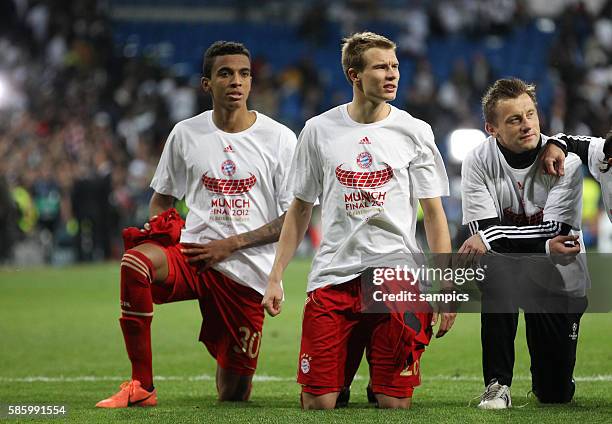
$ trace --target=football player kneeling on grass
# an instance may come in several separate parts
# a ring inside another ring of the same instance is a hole
[[[469,153],[462,165],[462,195],[463,223],[469,225],[472,235],[460,248],[459,253],[471,257],[481,257],[490,252],[483,260],[507,261],[514,266],[487,279],[482,286],[481,343],[485,390],[477,407],[484,409],[503,409],[512,406],[510,388],[512,383],[514,360],[514,339],[517,331],[519,307],[525,310],[526,331],[531,361],[532,389],[537,398],[543,403],[565,403],[572,399],[575,389],[573,377],[580,319],[586,307],[586,287],[589,281],[584,257],[573,257],[583,249],[580,242],[582,183],[581,163],[578,156],[570,154],[565,163],[565,175],[558,177],[543,174],[537,159],[544,144],[552,139],[540,133],[535,87],[517,79],[503,79],[493,83],[484,96],[482,102],[485,127],[490,136],[487,141]],[[547,252],[554,258],[563,255],[571,260],[560,272],[547,257]],[[543,272],[530,272],[540,253]],[[513,254],[530,254],[527,262],[522,262]],[[549,282],[554,280],[558,285],[553,288]],[[490,265],[487,275],[494,275]]]
[[[397,313],[366,313],[361,310],[361,277],[370,267],[385,267],[390,256],[399,254],[407,258],[421,253],[415,234],[418,203],[423,207],[425,228],[430,249],[437,253],[450,253],[451,247],[448,225],[440,197],[448,195],[448,181],[443,162],[428,124],[389,104],[396,96],[399,77],[399,66],[393,42],[382,36],[368,32],[355,34],[345,40],[342,50],[342,66],[353,89],[353,100],[309,120],[300,135],[292,167],[295,197],[287,214],[273,268],[264,297],[264,305],[271,316],[280,313],[283,290],[280,283],[283,272],[304,235],[316,200],[321,202],[323,230],[321,243],[308,278],[308,298],[304,309],[298,379],[302,387],[301,400],[303,409],[330,409],[347,402],[345,396],[357,370],[364,350],[370,366],[371,392],[380,408],[406,408],[410,406],[414,388],[420,383],[419,360],[432,335],[432,310],[425,308],[408,316]],[[453,326],[455,313],[440,313],[439,337]]]
[[[153,316],[153,304],[198,299],[203,317],[200,339],[217,362],[216,383],[219,401],[243,401],[249,398],[261,342],[264,314],[261,301],[274,256],[273,242],[278,240],[284,216],[290,200],[286,187],[288,168],[296,143],[295,135],[286,127],[259,113],[246,109],[251,85],[250,53],[242,44],[233,42],[215,42],[204,56],[202,86],[213,98],[213,109],[178,123],[168,138],[151,185],[155,192],[150,203],[151,220],[142,231],[134,228],[124,231],[125,251],[121,263],[121,314],[120,323],[132,369],[132,379],[121,385],[119,392],[95,405],[102,408],[121,408],[131,406],[155,406],[158,400],[153,381],[150,326]],[[189,211],[185,223],[172,208],[174,200],[184,198]]]

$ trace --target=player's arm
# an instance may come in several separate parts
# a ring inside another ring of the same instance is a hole
[[[424,215],[424,225],[429,248],[433,253],[450,254],[452,249],[447,220],[440,197],[430,198],[419,199]],[[441,337],[447,333],[451,328],[456,318],[456,313],[452,312],[442,312],[439,317],[435,313],[432,323],[433,326],[440,319],[440,325],[435,337]],[[435,265],[444,267],[449,264],[439,263]]]
[[[278,244],[274,262],[271,272],[268,279],[268,284],[263,298],[262,303],[266,310],[271,316],[275,316],[279,314],[281,310],[281,304],[283,297],[283,291],[281,283],[283,273],[302,240],[310,222],[313,207],[313,203],[307,202],[295,197],[287,213]]]
[[[170,133],[164,147],[158,164],[150,185],[154,192],[149,204],[149,216],[150,220],[160,215],[164,212],[173,207],[176,200],[184,198],[187,184],[187,174],[186,167],[181,146],[182,140],[180,126],[177,124]],[[144,227],[148,229],[148,222]]]
[[[288,209],[277,247],[274,263],[269,276],[262,303],[269,315],[276,316],[281,312],[281,303],[283,299],[283,291],[281,283],[283,273],[302,240],[310,222],[313,207],[316,200],[320,197],[323,187],[322,183],[323,177],[322,161],[318,150],[316,133],[308,121],[298,139],[290,169],[292,182],[291,189],[286,191],[293,193],[294,197]]]
[[[281,216],[255,230],[237,235],[232,237],[235,250],[240,250],[272,243],[277,242],[280,236],[283,223],[285,219],[286,213],[283,213]]]
[[[489,251],[501,253],[544,253],[569,254],[578,253],[580,246],[576,244],[578,237],[568,235],[571,229],[570,225],[555,221],[548,221],[538,225],[517,227],[501,225],[499,218],[491,218],[469,222],[469,228],[472,235],[463,245],[459,253],[473,252],[473,255],[481,255]],[[573,246],[565,246],[564,243],[573,244]]]
[[[149,206],[149,215],[150,219],[154,218],[154,217],[159,215],[165,211],[173,207],[176,199],[172,196],[159,193],[155,191],[150,201]]]
[[[451,246],[450,235],[446,216],[442,205],[441,198],[434,198],[420,199],[419,201],[424,213],[424,223],[427,240],[430,250],[435,253],[451,253]]]
[[[598,137],[568,135],[561,133],[548,139],[548,141],[541,156],[541,160],[544,171],[548,174],[556,176],[563,176],[565,172],[564,167],[565,163],[565,159],[568,153],[574,153],[579,156],[583,164],[588,166],[592,169],[589,159],[589,151],[591,147],[591,143],[597,143],[603,145],[603,139]]]
[[[187,261],[192,264],[200,262],[204,264],[200,271],[205,270],[226,259],[234,253],[239,250],[260,246],[278,241],[286,214],[284,214],[279,217],[264,225],[254,230],[222,239],[211,241],[205,244],[191,243],[182,243],[182,252],[188,257]]]

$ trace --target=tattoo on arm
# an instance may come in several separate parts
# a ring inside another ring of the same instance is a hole
[[[276,242],[279,240],[280,235],[286,213],[285,213],[279,217],[255,230],[240,234],[236,236],[239,243],[240,249],[244,249],[263,245]]]

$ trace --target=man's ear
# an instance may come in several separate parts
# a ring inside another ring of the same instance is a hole
[[[488,134],[494,137],[496,137],[497,131],[494,125],[488,122],[486,122],[485,125],[485,129]]]
[[[206,77],[202,77],[201,80],[201,85],[204,92],[209,93],[210,93],[210,79]]]
[[[360,81],[359,74],[358,76],[358,71],[354,68],[349,68],[347,72],[349,78],[354,85],[359,83]]]

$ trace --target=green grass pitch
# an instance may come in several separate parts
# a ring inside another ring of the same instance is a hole
[[[480,394],[483,388],[480,369],[479,316],[474,314],[460,315],[453,331],[443,338],[433,340],[422,360],[423,383],[415,392],[412,409],[407,411],[383,411],[366,404],[367,369],[363,365],[352,387],[351,405],[346,410],[304,412],[299,409],[299,387],[295,382],[302,307],[309,262],[294,261],[285,275],[286,301],[280,317],[266,319],[258,369],[251,402],[239,404],[219,404],[215,398],[214,372],[216,365],[197,339],[201,319],[196,301],[157,306],[153,326],[153,356],[159,402],[158,408],[115,410],[94,409],[95,403],[116,391],[120,382],[131,374],[117,319],[119,315],[118,292],[118,263],[57,269],[0,269],[0,404],[68,404],[67,420],[83,422],[263,422],[267,423],[288,422],[446,422],[612,422],[612,314],[587,314],[582,321],[577,365],[574,373],[578,379],[575,402],[562,406],[540,406],[533,398],[525,399],[530,386],[528,358],[522,321],[516,345],[517,359],[512,393],[515,406],[527,405],[504,411],[481,411],[467,405],[471,398]]]

